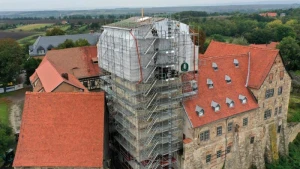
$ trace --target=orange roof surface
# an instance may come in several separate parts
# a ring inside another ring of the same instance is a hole
[[[103,167],[104,117],[105,100],[103,92],[97,93],[30,93],[26,93],[24,108],[22,116],[22,122],[16,154],[13,165],[15,167]]]
[[[68,72],[68,73],[72,74],[77,78],[79,79],[89,77],[99,76],[100,72],[100,71],[99,67],[97,63],[93,63],[93,58],[97,58],[97,47],[95,46],[89,46],[87,47],[83,47],[71,48],[59,50],[52,50],[47,52],[46,57],[46,58],[54,64],[62,68]]]
[[[268,17],[266,16],[271,17],[276,17],[277,15],[277,13],[275,12],[268,12],[266,13],[261,13],[260,16],[261,16]]]
[[[184,107],[188,117],[193,127],[198,127],[212,122],[221,119],[235,115],[244,112],[258,108],[258,105],[247,87],[245,86],[247,78],[248,62],[248,55],[244,54],[242,55],[231,56],[217,57],[212,57],[200,55],[201,64],[199,65],[198,86],[198,93],[196,97],[188,101],[184,102]],[[216,113],[211,106],[212,100],[220,105],[220,111]],[[196,112],[196,106],[200,106],[204,111],[204,115],[200,117],[198,115]],[[234,107],[230,109],[226,102],[226,97],[234,101]],[[247,97],[247,104],[242,104],[239,98],[239,94]],[[213,83],[214,87],[211,89],[209,89],[207,83],[207,79],[211,79]],[[225,80],[226,75],[230,77],[232,82],[229,85]],[[216,72],[212,67],[212,63],[217,63],[218,69]],[[237,59],[239,63],[239,67],[236,68],[234,64],[234,59]]]
[[[250,75],[248,87],[256,89],[259,89],[261,85],[262,85],[270,70],[275,60],[275,59],[279,53],[279,50],[264,49],[255,47],[238,45],[225,43],[214,41],[212,41],[209,46],[205,53],[204,57],[218,57],[223,58],[223,56],[229,56],[244,55],[249,53],[250,52],[251,59],[250,60]]]
[[[280,42],[272,42],[269,44],[252,44],[249,46],[254,47],[263,48],[267,49],[265,48],[270,49],[276,49],[276,48],[279,43]]]
[[[79,88],[85,91],[87,91],[87,89],[79,82],[77,78],[72,75],[73,74],[68,73],[68,80],[62,77],[62,73],[66,73],[62,69],[57,66],[56,66],[49,61],[48,62],[47,58],[44,58],[42,62],[36,70],[36,72],[33,76],[37,75],[40,80],[45,91],[46,92],[51,92],[64,82]],[[41,90],[37,88],[35,88],[38,90]],[[33,79],[31,76],[30,79]]]

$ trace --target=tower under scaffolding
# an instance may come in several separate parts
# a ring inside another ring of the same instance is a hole
[[[180,164],[178,156],[182,147],[183,136],[182,131],[183,110],[182,101],[191,98],[197,94],[197,85],[196,78],[198,67],[198,46],[194,45],[195,36],[190,30],[189,26],[180,22],[164,18],[138,17],[134,17],[126,20],[103,26],[104,30],[100,38],[98,45],[98,55],[100,68],[107,74],[100,77],[107,83],[102,87],[107,93],[108,106],[110,117],[110,131],[111,147],[117,154],[116,158],[121,168],[145,169],[168,168],[179,168]]]

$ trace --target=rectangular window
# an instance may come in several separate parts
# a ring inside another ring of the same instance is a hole
[[[207,131],[205,131],[201,133],[200,134],[200,141],[205,141],[209,140],[210,133],[208,129]]]
[[[273,73],[270,73],[269,76],[269,83],[272,83],[273,79]]]
[[[206,156],[206,163],[209,163],[211,160],[211,154],[210,154]]]
[[[278,107],[276,107],[275,110],[275,115],[277,115],[278,111]]]
[[[88,87],[88,82],[86,81],[84,81],[83,84],[85,87]]]
[[[218,126],[220,127],[217,127],[217,136],[223,135],[222,134],[222,126]]]
[[[91,82],[91,87],[95,87],[95,81],[93,80],[89,81]]]
[[[226,152],[227,154],[230,153],[231,149],[231,146],[229,146],[226,148]]]
[[[220,158],[222,154],[222,150],[218,150],[217,153],[217,158]]]
[[[243,126],[247,126],[248,124],[248,118],[244,118],[243,121]]]
[[[228,124],[228,132],[232,131],[233,123],[231,122],[229,123]]]
[[[274,89],[268,89],[270,90],[266,90],[265,99],[266,97],[266,99],[274,96]]]
[[[266,120],[270,118],[271,116],[272,111],[269,109],[270,110],[266,110],[264,113],[264,119]]]
[[[281,95],[282,93],[282,88],[283,90],[282,86],[278,88],[278,95]]]
[[[284,71],[280,71],[280,80],[283,80],[284,76]]]
[[[280,106],[279,109],[278,114],[281,114],[282,112],[282,106]]]
[[[282,132],[281,131],[281,125],[278,125],[277,132],[278,133]]]
[[[250,140],[250,144],[253,144],[254,142],[254,137],[251,137]]]

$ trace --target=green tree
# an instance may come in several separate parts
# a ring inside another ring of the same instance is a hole
[[[222,42],[226,42],[225,38],[223,36],[219,34],[213,34],[212,36],[211,34],[211,39],[215,40],[216,41]]]
[[[282,56],[287,69],[290,70],[298,70],[300,67],[300,47],[297,43],[297,42],[294,38],[290,37],[285,37],[287,38],[283,38],[283,39],[280,43],[278,47]]]
[[[14,40],[12,39],[4,39],[0,40],[0,84],[2,84],[5,88],[7,85],[7,83],[12,82],[16,79],[20,72],[22,63],[24,59],[24,55],[22,47]]]
[[[281,25],[277,27],[275,31],[276,39],[276,41],[281,41],[284,37],[288,37],[289,36],[295,38],[296,36],[296,34],[292,27],[285,25]]]
[[[92,23],[90,26],[91,29],[96,30],[100,28],[100,27],[99,23]]]
[[[63,43],[58,45],[57,49],[62,49],[75,47],[75,42],[74,44],[73,40],[69,39],[66,39]]]
[[[0,157],[10,148],[11,148],[14,142],[14,136],[13,138],[12,128],[0,121]]]
[[[248,45],[248,41],[243,37],[239,37],[237,38],[233,38],[231,42],[231,43],[241,45]]]
[[[61,35],[65,35],[65,32],[59,28],[57,27],[54,28],[50,30],[47,30],[46,32],[46,36],[54,36]]]
[[[42,60],[41,59],[37,59],[31,58],[27,60],[24,64],[24,66],[23,66],[26,71],[27,74],[26,81],[27,84],[30,84],[29,78],[35,71],[37,67],[38,67]]]
[[[77,39],[79,40],[75,41],[75,47],[89,46],[90,46],[89,42],[85,39]]]
[[[269,42],[274,40],[274,36],[275,36],[273,31],[270,29],[266,28],[264,29],[256,29],[251,32],[247,33],[245,33],[244,37],[246,38],[249,43],[258,44],[262,44],[269,43]]]

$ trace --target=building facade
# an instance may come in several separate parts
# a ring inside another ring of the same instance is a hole
[[[213,41],[204,55],[200,56],[199,75],[199,87],[198,100],[193,100],[185,102],[185,107],[186,111],[184,132],[185,136],[183,153],[182,168],[188,169],[211,168],[248,168],[252,165],[258,168],[265,168],[265,158],[268,162],[279,159],[279,154],[286,154],[288,151],[288,136],[285,134],[287,129],[287,115],[291,84],[291,79],[285,68],[278,50],[266,49],[255,47],[247,47],[216,42]],[[209,85],[205,79],[210,78],[214,85],[210,90]],[[219,107],[211,104],[211,100],[218,102]],[[215,70],[213,62],[218,66],[218,70]],[[200,101],[203,97],[207,101]],[[231,77],[229,81],[226,75]]]

